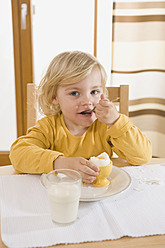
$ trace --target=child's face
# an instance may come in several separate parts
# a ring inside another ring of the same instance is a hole
[[[82,80],[77,83],[70,85],[63,86],[59,86],[57,90],[57,96],[53,99],[52,103],[55,104],[59,104],[64,117],[65,122],[68,129],[72,130],[77,128],[77,130],[81,127],[87,129],[96,119],[95,113],[93,112],[90,114],[85,114],[84,110],[85,111],[93,109],[94,106],[99,102],[100,98],[100,96],[103,92],[101,81],[101,74],[99,69],[96,65],[92,70],[91,73]]]

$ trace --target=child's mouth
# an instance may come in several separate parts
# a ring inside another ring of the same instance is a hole
[[[84,111],[80,112],[80,114],[85,115],[91,115],[92,114],[91,110],[86,110],[88,111]]]

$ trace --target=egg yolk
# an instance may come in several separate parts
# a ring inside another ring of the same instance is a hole
[[[103,157],[97,157],[100,159],[106,159]]]

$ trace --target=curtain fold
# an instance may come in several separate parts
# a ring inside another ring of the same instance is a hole
[[[129,116],[133,123],[141,129],[144,134],[151,140],[153,147],[153,156],[158,157],[165,157],[165,1],[114,1],[113,6],[113,26],[112,49],[111,85],[130,84],[130,99]]]

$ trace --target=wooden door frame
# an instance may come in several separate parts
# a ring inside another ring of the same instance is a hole
[[[16,104],[17,126],[17,135],[18,137],[26,133],[27,127],[27,83],[33,83],[33,58],[32,35],[32,13],[31,0],[11,0],[12,4],[13,31],[14,58],[15,72],[15,78],[16,100]],[[22,4],[27,4],[26,27],[26,29],[22,29],[21,14],[21,8]]]
[[[17,137],[25,134],[27,129],[27,83],[34,83],[33,76],[33,58],[32,35],[32,9],[31,0],[11,0],[12,15],[13,35],[14,57],[15,84],[16,104],[16,110],[17,132]],[[9,157],[9,151],[0,151],[0,165],[4,165],[11,164]],[[27,6],[26,25],[26,29],[22,29],[21,10],[22,4],[26,4]]]

